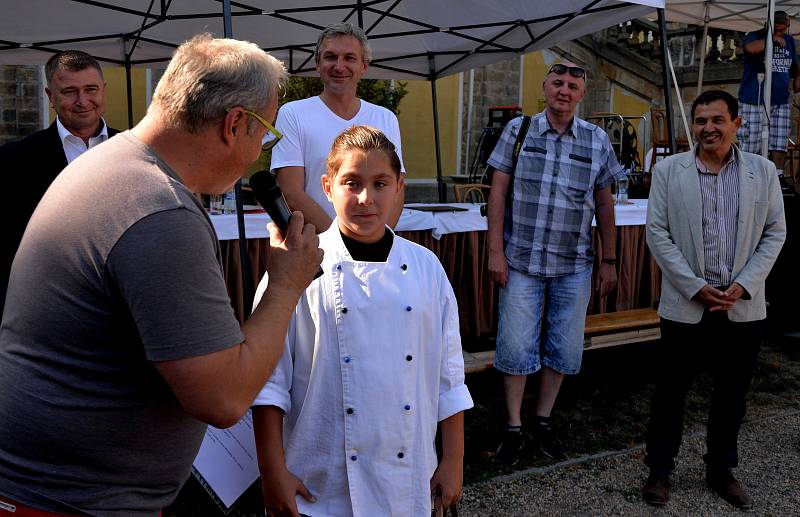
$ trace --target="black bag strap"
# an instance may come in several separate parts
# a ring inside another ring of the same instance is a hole
[[[515,173],[517,164],[530,124],[531,120],[531,116],[523,116],[514,145],[512,149],[512,169],[511,171],[512,177]],[[511,178],[511,182],[506,194],[505,213],[505,221],[511,221],[512,215],[511,207],[513,196],[513,190],[514,178]]]
[[[515,172],[519,156],[530,125],[531,117],[529,116],[523,116],[517,136],[514,144],[512,158],[512,174]]]

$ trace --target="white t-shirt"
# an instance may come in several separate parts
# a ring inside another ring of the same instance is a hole
[[[345,130],[354,125],[366,125],[374,127],[382,131],[396,147],[403,172],[399,124],[397,118],[390,110],[362,100],[359,111],[353,118],[346,120],[340,117],[328,108],[319,96],[287,103],[280,108],[277,118],[276,127],[284,136],[272,151],[271,170],[289,166],[301,166],[305,168],[305,192],[327,212],[332,220],[335,216],[333,205],[328,201],[322,190],[320,178],[325,172],[325,163],[335,138]]]

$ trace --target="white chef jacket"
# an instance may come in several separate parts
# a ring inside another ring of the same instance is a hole
[[[284,354],[253,405],[274,405],[284,410],[284,444],[287,467],[317,498],[316,504],[297,496],[298,511],[311,516],[430,516],[430,480],[437,466],[434,444],[437,423],[474,405],[465,385],[457,306],[452,289],[437,257],[428,249],[396,236],[386,262],[354,261],[343,243],[336,220],[320,237],[320,247],[324,250],[323,275],[311,283],[299,301],[289,326]],[[266,276],[258,287],[256,304],[267,287]]]

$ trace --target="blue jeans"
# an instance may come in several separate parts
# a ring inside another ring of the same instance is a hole
[[[536,372],[543,366],[563,374],[576,374],[580,370],[583,348],[586,310],[590,299],[592,270],[590,266],[582,272],[556,277],[544,277],[528,275],[509,268],[507,287],[500,289],[498,334],[494,366],[498,370],[511,375],[525,375]]]

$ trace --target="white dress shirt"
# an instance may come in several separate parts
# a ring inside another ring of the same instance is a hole
[[[438,422],[473,406],[464,378],[457,307],[453,291],[437,257],[425,248],[396,236],[386,262],[354,262],[342,241],[336,220],[320,237],[320,247],[325,251],[322,276],[311,283],[297,305],[288,330],[285,351],[272,376],[253,405],[274,405],[284,410],[284,444],[287,467],[317,498],[316,504],[297,497],[298,511],[311,516],[429,516],[431,499],[429,482],[438,464],[433,443]],[[263,279],[256,295],[256,304],[266,289],[267,277]]]
[[[102,129],[98,135],[89,138],[88,147],[81,137],[73,135],[70,131],[65,128],[58,117],[56,117],[56,124],[59,135],[66,157],[68,164],[89,149],[107,140],[108,138],[108,131],[106,122],[101,118]]]

